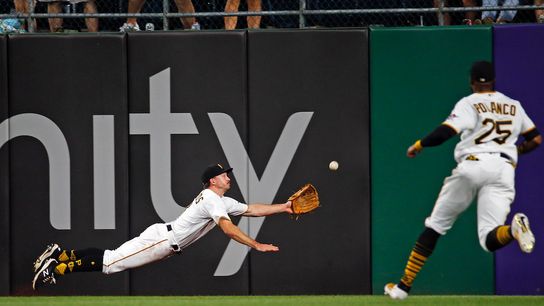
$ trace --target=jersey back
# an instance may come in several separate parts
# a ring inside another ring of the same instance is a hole
[[[517,160],[517,150],[516,143],[519,135],[528,131],[534,128],[534,124],[528,116],[519,101],[514,100],[499,92],[475,93],[461,99],[456,105],[444,124],[449,125],[461,134],[461,140],[456,146],[454,155],[457,162],[459,162],[466,156],[470,154],[485,153],[503,153],[509,156],[515,163]]]

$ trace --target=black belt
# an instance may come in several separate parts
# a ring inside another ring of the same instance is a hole
[[[508,155],[504,153],[501,152],[500,154],[500,158],[501,157],[507,160],[509,164],[510,163],[514,168],[516,168],[516,164],[514,160]]]
[[[500,155],[500,157],[504,158],[510,161],[514,161],[513,160],[510,156],[506,154],[501,152]]]
[[[172,244],[171,247],[172,248],[174,252],[180,252],[181,250],[181,248],[176,244]],[[171,224],[166,224],[166,227],[168,232],[172,231],[172,227]]]

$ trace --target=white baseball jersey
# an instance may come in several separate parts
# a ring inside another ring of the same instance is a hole
[[[461,140],[456,146],[454,155],[457,162],[460,162],[466,155],[487,152],[489,153],[494,152],[503,153],[511,157],[515,163],[517,160],[517,153],[516,142],[520,134],[534,128],[534,124],[528,116],[519,102],[510,98],[499,92],[494,92],[485,93],[475,93],[462,99],[458,102],[450,115],[444,123],[450,126],[461,133]]]
[[[456,146],[454,155],[458,164],[450,176],[446,178],[431,214],[425,221],[425,225],[443,235],[452,227],[459,215],[469,207],[475,197],[478,202],[477,214],[478,234],[481,247],[487,251],[486,240],[488,233],[497,227],[504,224],[515,196],[515,171],[514,164],[517,160],[517,149],[515,144],[520,134],[533,129],[534,125],[518,101],[512,99],[498,92],[475,93],[460,100],[456,105],[444,124],[448,125],[461,134],[461,140]],[[508,160],[504,154],[508,155]]]
[[[176,243],[182,249],[194,242],[200,238],[216,226],[221,218],[230,219],[229,215],[237,216],[247,212],[248,206],[239,202],[232,198],[225,196],[221,197],[209,189],[205,189],[195,198],[191,204],[176,220],[171,223]]]
[[[219,223],[220,218],[230,219],[229,215],[241,215],[247,211],[249,206],[226,196],[221,197],[209,189],[205,189],[197,196],[186,210],[174,221],[168,224],[160,223],[151,225],[138,236],[126,242],[114,250],[104,250],[102,273],[109,274],[140,266],[167,258],[180,251],[203,236]]]

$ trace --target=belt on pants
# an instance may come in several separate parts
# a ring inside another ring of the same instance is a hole
[[[181,250],[181,248],[175,243],[173,239],[172,240],[171,243],[171,247],[174,252],[180,252]],[[171,232],[172,232],[172,228],[171,224],[166,224],[166,228],[169,233]],[[173,238],[173,233],[171,233],[172,235],[172,237]]]
[[[500,157],[505,159],[514,167],[516,167],[516,165],[513,159],[508,155],[504,153],[500,152],[499,155]],[[479,158],[476,156],[472,154],[470,154],[464,159],[474,161],[479,161]]]
[[[501,152],[500,155],[500,157],[504,158],[512,162],[513,162],[513,160],[510,156],[506,154]]]

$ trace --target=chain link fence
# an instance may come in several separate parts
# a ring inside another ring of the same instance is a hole
[[[144,29],[144,25],[155,30],[208,29],[224,29],[227,21],[231,28],[280,28],[330,27],[363,27],[373,25],[388,26],[418,26],[467,24],[497,22],[527,23],[544,22],[544,0],[501,0],[497,1],[483,0],[192,0],[112,0],[67,0],[60,2],[45,2],[51,0],[0,0],[0,16],[3,32],[10,32],[6,25],[12,25],[15,30],[35,32],[62,31],[118,31],[126,23],[139,24],[139,28]],[[493,10],[501,12],[513,12],[509,19],[497,15],[493,20],[483,18]],[[237,23],[233,23],[233,18],[227,19],[228,16],[237,18]],[[135,30],[134,26],[125,30]],[[240,2],[237,9],[235,3]],[[253,9],[260,6],[261,10]]]

